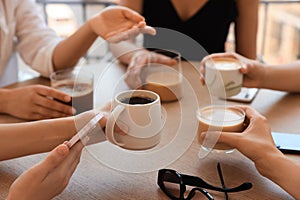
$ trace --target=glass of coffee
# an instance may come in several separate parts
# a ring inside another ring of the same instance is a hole
[[[71,96],[71,101],[65,104],[67,104],[74,107],[76,111],[76,114],[82,113],[82,112],[93,109],[94,100],[93,99],[93,73],[87,71],[79,68],[71,69],[62,70],[54,72],[50,75],[51,85],[54,88],[64,92]]]
[[[198,138],[199,142],[204,150],[209,151],[213,149],[220,150],[224,150],[228,153],[233,151],[231,148],[223,144],[218,144],[217,141],[219,136],[220,135],[216,134],[212,137],[207,137],[210,139],[202,138],[200,133],[208,131],[207,134],[209,134],[209,131],[220,132],[218,133],[225,132],[242,132],[244,129],[245,112],[240,108],[232,106],[212,105],[197,109],[196,115],[198,122]]]
[[[176,101],[182,97],[182,79],[181,58],[181,54],[178,52],[170,50],[156,49],[149,54],[148,64],[144,67],[142,72],[141,77],[143,84],[143,89],[153,91],[159,95],[162,102]],[[160,54],[171,58],[174,60],[174,64],[170,65],[160,64],[154,54]]]

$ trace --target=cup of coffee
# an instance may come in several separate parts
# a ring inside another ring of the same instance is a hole
[[[218,137],[214,139],[205,141],[205,139],[201,137],[201,133],[206,131],[229,132],[236,132],[238,133],[243,131],[244,129],[245,112],[241,109],[237,107],[229,106],[216,105],[212,105],[197,109],[196,115],[198,122],[198,139],[200,144],[202,148],[209,151],[210,149],[225,150],[229,152],[233,150],[231,148],[223,144],[216,144]]]
[[[162,102],[176,101],[182,97],[182,77],[181,60],[181,56],[179,52],[168,50],[157,49],[152,51],[152,53],[159,54],[169,57],[174,60],[174,64],[170,65],[161,64],[156,61],[155,57],[151,53],[150,55],[147,66],[143,69],[142,73],[143,89],[149,90],[154,92],[159,95]]]
[[[51,87],[66,93],[71,96],[71,101],[67,103],[61,102],[74,107],[76,111],[76,114],[82,113],[82,112],[93,109],[93,73],[80,69],[65,69],[67,70],[62,70],[54,72],[50,75]]]
[[[113,104],[113,110],[107,121],[106,128],[106,136],[109,141],[114,144],[126,149],[137,150],[143,150],[148,149],[155,146],[159,143],[161,134],[160,133],[164,125],[161,107],[160,99],[159,95],[151,91],[143,90],[129,90],[120,93],[115,96]],[[126,130],[122,130],[127,134],[125,135],[114,133],[114,128],[116,124],[122,129],[122,127],[126,127]]]
[[[205,71],[206,69],[205,76],[206,84],[208,88],[210,93],[212,96],[216,96],[222,98],[224,98],[236,95],[240,92],[242,87],[243,77],[242,73],[240,71],[242,64],[239,60],[232,58],[214,58],[207,60],[205,64]]]

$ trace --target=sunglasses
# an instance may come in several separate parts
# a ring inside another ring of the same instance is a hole
[[[218,173],[222,186],[223,187],[217,187],[210,184],[198,177],[189,175],[183,174],[171,169],[160,169],[158,173],[158,178],[157,183],[162,191],[172,200],[189,200],[193,198],[196,194],[196,192],[210,200],[215,200],[209,192],[204,189],[207,189],[222,192],[224,192],[226,200],[228,199],[228,193],[244,191],[252,188],[252,184],[250,182],[246,182],[236,187],[230,188],[225,187],[225,185],[221,169],[219,162],[217,166]],[[186,187],[189,186],[195,186],[188,194],[185,198]]]

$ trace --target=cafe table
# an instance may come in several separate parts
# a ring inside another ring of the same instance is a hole
[[[159,168],[170,168],[182,173],[200,177],[212,185],[221,186],[217,170],[217,163],[220,163],[226,187],[233,187],[245,182],[250,182],[254,185],[250,190],[234,193],[229,193],[229,199],[236,199],[240,200],[249,199],[286,199],[293,199],[288,193],[272,182],[259,174],[252,162],[236,150],[228,154],[221,152],[212,152],[202,159],[198,156],[200,148],[196,135],[197,122],[196,117],[196,108],[215,103],[225,103],[229,105],[236,105],[241,104],[251,106],[267,117],[273,131],[295,133],[299,133],[300,95],[283,92],[261,89],[256,97],[251,103],[225,102],[223,100],[211,98],[206,87],[202,86],[199,79],[199,62],[183,62],[183,96],[179,101],[162,104],[166,117],[166,122],[162,132],[162,139],[155,150],[163,152],[158,157],[145,155],[145,160],[139,158],[141,162],[131,162],[132,157],[123,157],[117,154],[123,151],[120,147],[113,147],[115,152],[109,152],[105,146],[111,148],[112,144],[106,142],[95,144],[85,148],[81,157],[81,161],[72,177],[69,184],[62,194],[54,199],[59,200],[94,200],[117,199],[131,200],[136,199],[169,199],[160,189],[157,184],[157,174]],[[113,98],[116,93],[128,89],[124,81],[124,76],[126,68],[113,60],[104,60],[96,64],[82,66],[87,70],[93,71],[95,75],[94,93],[95,107],[100,107]],[[43,153],[0,162],[0,199],[6,199],[10,185],[24,171],[43,159],[47,154]],[[49,85],[49,79],[37,77],[29,80],[11,85],[6,88],[14,88],[26,85],[37,84]],[[7,115],[1,114],[0,123],[10,123],[24,121]],[[215,199],[225,199],[224,193],[208,190]],[[139,165],[144,163],[153,163],[153,167],[139,169]],[[291,159],[300,162],[300,155],[287,155]],[[101,145],[105,147],[101,153]],[[116,156],[110,155],[116,152]],[[105,159],[109,160],[107,164]]]

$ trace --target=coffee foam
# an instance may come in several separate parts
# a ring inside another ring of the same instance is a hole
[[[207,109],[201,113],[201,117],[200,118],[198,114],[198,119],[202,121],[204,123],[214,126],[223,126],[221,127],[232,126],[238,124],[240,124],[244,119],[241,113],[240,112],[229,109],[219,108],[215,108],[213,109]]]
[[[212,63],[214,68],[215,68],[219,70],[230,70],[237,69],[241,68],[241,64],[238,60],[231,58],[215,58],[211,60]]]

